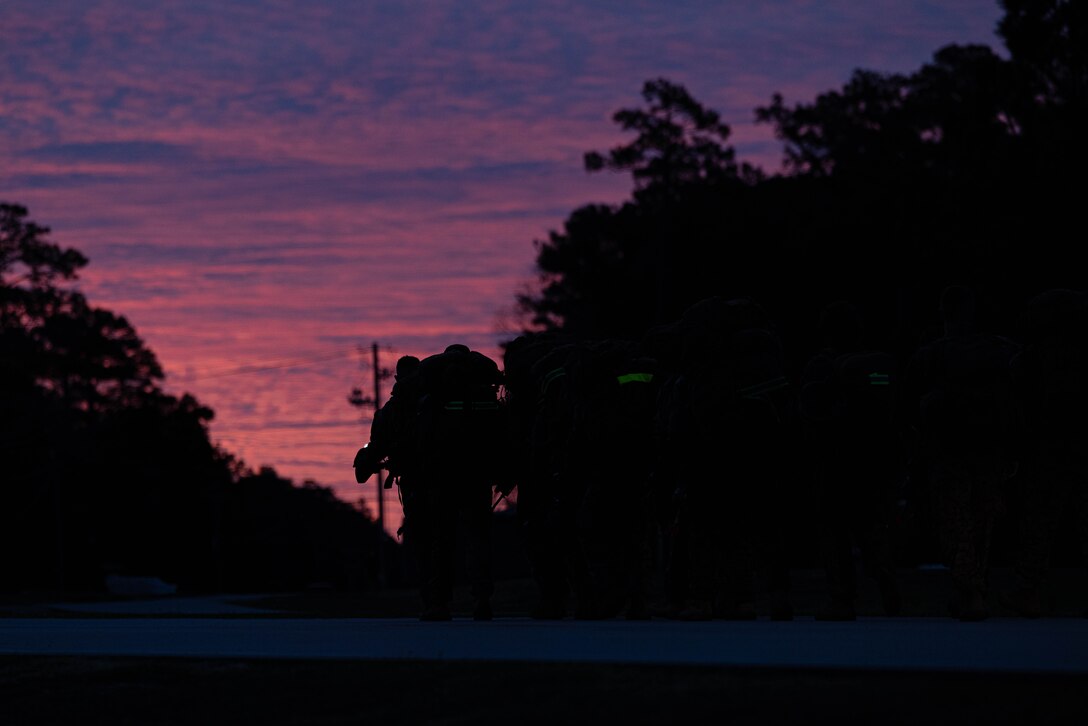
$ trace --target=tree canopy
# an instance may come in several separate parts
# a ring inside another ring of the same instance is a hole
[[[991,323],[1008,325],[1029,295],[1050,287],[1085,287],[1066,229],[1083,227],[1078,215],[1085,163],[1085,102],[1087,83],[1084,3],[1006,1],[999,31],[1008,55],[982,45],[951,45],[937,50],[930,61],[910,74],[856,70],[843,86],[791,106],[778,94],[755,112],[758,121],[771,125],[783,145],[783,172],[770,176],[737,160],[726,122],[678,84],[661,78],[646,83],[641,107],[617,111],[612,120],[633,139],[608,151],[586,153],[587,171],[611,170],[632,176],[632,198],[618,206],[590,205],[574,210],[561,230],[536,243],[540,286],[519,298],[529,328],[559,330],[580,337],[636,337],[706,296],[754,297],[798,340],[812,342],[818,309],[835,300],[852,299],[879,323],[883,344],[904,352],[936,321],[936,300],[940,289],[951,282],[975,286]]]
[[[25,207],[0,203],[0,443],[0,509],[7,517],[0,535],[4,564],[0,590],[31,588],[99,589],[108,574],[157,576],[188,589],[286,589],[321,581],[348,587],[364,586],[375,574],[376,525],[363,512],[336,499],[330,490],[311,484],[298,488],[269,469],[254,472],[211,442],[207,427],[214,413],[189,394],[171,395],[163,390],[163,372],[155,356],[124,317],[92,305],[72,284],[88,261],[80,252],[51,243],[49,229],[30,220]]]

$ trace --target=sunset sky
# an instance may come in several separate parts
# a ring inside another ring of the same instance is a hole
[[[628,179],[582,171],[582,153],[622,142],[609,117],[618,107],[639,105],[642,82],[661,75],[684,85],[732,126],[739,157],[777,171],[780,149],[768,128],[753,124],[753,109],[778,91],[793,103],[842,84],[854,68],[911,72],[947,42],[1000,44],[992,32],[1001,13],[995,0],[847,0],[528,2],[185,1],[181,2],[5,0],[0,18],[0,200],[28,205],[32,219],[53,229],[53,242],[78,248],[91,259],[79,283],[93,303],[127,316],[162,360],[171,392],[190,391],[217,411],[212,437],[253,466],[267,464],[297,480],[313,478],[351,501],[373,492],[354,483],[350,463],[368,430],[345,400],[351,388],[370,380],[357,348],[376,340],[390,347],[387,366],[400,354],[429,355],[458,340],[496,356],[516,291],[533,280],[534,239],[542,239],[581,203],[622,201],[629,189]]]

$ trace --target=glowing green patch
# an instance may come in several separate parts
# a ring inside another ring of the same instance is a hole
[[[617,377],[617,381],[621,385],[634,382],[643,383],[649,383],[653,381],[655,375],[648,373],[633,373],[622,375]]]

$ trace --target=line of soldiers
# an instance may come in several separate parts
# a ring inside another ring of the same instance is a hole
[[[534,618],[606,618],[755,619],[757,591],[765,595],[772,619],[791,619],[787,510],[813,485],[829,596],[819,620],[853,620],[858,590],[852,551],[861,550],[866,572],[876,579],[886,613],[900,613],[901,600],[892,563],[889,524],[907,465],[936,492],[940,540],[952,577],[951,614],[966,621],[988,617],[986,578],[991,535],[1013,474],[1024,493],[1015,566],[1019,586],[1004,595],[1005,603],[1027,617],[1039,617],[1057,519],[1066,506],[1080,506],[1083,541],[1088,546],[1088,321],[1085,295],[1064,289],[1044,293],[1029,304],[1021,343],[976,330],[973,293],[955,286],[941,296],[944,335],[919,349],[904,369],[886,352],[865,349],[860,313],[847,302],[828,306],[820,319],[825,348],[808,363],[797,386],[787,379],[781,340],[764,310],[752,300],[710,298],[691,307],[676,323],[653,329],[640,341],[575,342],[548,333],[523,336],[506,346],[503,375],[489,358],[460,345],[427,359],[401,358],[391,399],[375,417],[370,443],[355,459],[360,481],[384,465],[400,480],[407,529],[417,543],[422,571],[423,620],[449,619],[457,525],[466,528],[476,619],[492,618],[488,531],[494,486],[505,496],[517,485],[517,509],[540,598]],[[663,574],[665,602],[655,609],[647,602],[656,570]]]

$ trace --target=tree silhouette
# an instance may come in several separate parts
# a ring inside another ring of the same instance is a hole
[[[977,288],[984,326],[1007,326],[1028,297],[1050,287],[1083,287],[1077,246],[1069,244],[1068,230],[1084,226],[1078,216],[1086,156],[1085,89],[1088,85],[1083,3],[1007,1],[999,30],[1009,46],[1007,59],[984,45],[949,45],[913,73],[855,72],[841,88],[819,94],[813,101],[788,106],[779,94],[755,112],[758,120],[772,125],[783,146],[785,174],[768,177],[737,160],[728,142],[728,126],[678,84],[658,78],[643,87],[644,107],[617,111],[612,120],[636,138],[605,153],[586,154],[586,170],[630,173],[634,185],[631,200],[617,207],[584,207],[573,212],[562,230],[537,245],[540,292],[519,298],[533,325],[582,337],[636,337],[653,324],[675,319],[686,306],[710,295],[754,297],[799,342],[794,364],[815,341],[815,310],[838,299],[852,299],[864,310],[879,345],[904,355],[937,320],[933,301],[946,284],[965,283]]]
[[[671,193],[688,183],[713,182],[758,174],[751,166],[737,164],[734,149],[726,143],[731,131],[716,112],[703,106],[681,85],[660,78],[645,82],[641,93],[647,108],[631,108],[618,110],[612,118],[623,130],[637,134],[633,141],[613,148],[606,154],[594,151],[585,153],[585,168],[591,172],[606,169],[630,173],[634,181],[637,198],[648,191]]]
[[[49,230],[29,220],[25,207],[0,203],[0,443],[0,510],[7,516],[0,532],[0,588],[101,589],[106,575],[156,575],[187,589],[300,587],[315,580],[356,588],[373,579],[373,524],[364,513],[335,499],[330,491],[313,484],[299,488],[267,469],[257,474],[211,442],[207,427],[214,413],[190,395],[172,396],[162,389],[163,372],[155,356],[124,317],[91,305],[71,284],[88,261],[81,253],[49,242]]]
[[[1005,13],[997,28],[1011,54],[1013,62],[1023,71],[1034,92],[1033,99],[1037,104],[1053,109],[1083,114],[1088,96],[1088,9],[1081,3],[1070,0],[1001,0]]]
[[[905,179],[912,185],[937,182],[951,178],[976,180],[990,178],[993,172],[1006,169],[1022,123],[1013,67],[986,46],[952,46],[937,51],[932,62],[911,75],[887,74],[858,70],[841,90],[820,94],[814,102],[787,108],[777,93],[769,106],[757,109],[757,120],[774,124],[777,136],[785,142],[785,163],[791,174],[830,177],[851,181],[893,183]]]
[[[614,114],[613,121],[636,138],[605,153],[592,151],[585,155],[585,169],[591,173],[606,170],[630,174],[634,186],[632,200],[620,206],[588,205],[577,209],[567,218],[562,232],[553,232],[546,242],[537,242],[537,262],[541,275],[540,293],[520,296],[519,303],[537,328],[563,330],[584,337],[635,337],[651,325],[677,313],[695,292],[715,283],[704,278],[714,275],[720,263],[705,256],[719,252],[736,209],[730,200],[738,200],[762,177],[754,167],[736,162],[734,149],[727,144],[730,130],[716,112],[703,106],[682,86],[661,78],[647,82],[641,91],[646,107],[622,109]],[[698,258],[699,266],[686,267]]]

